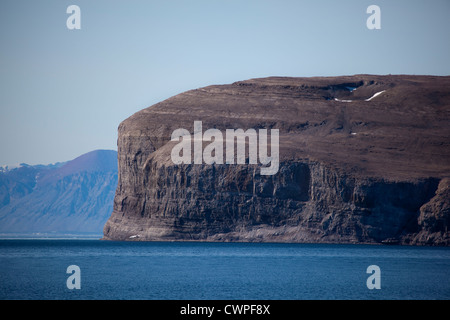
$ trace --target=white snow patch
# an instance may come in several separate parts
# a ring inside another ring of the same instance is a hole
[[[336,98],[334,98],[335,101],[342,102],[352,102],[352,100],[343,100]]]
[[[387,90],[384,90],[376,93],[371,97],[365,100],[365,101],[369,101],[381,94]]]

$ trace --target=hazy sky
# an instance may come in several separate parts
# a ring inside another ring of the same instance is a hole
[[[116,149],[117,129],[120,122],[139,110],[184,91],[208,85],[230,83],[251,78],[271,76],[317,76],[350,75],[362,73],[381,74],[419,74],[450,75],[450,1],[373,0],[321,1],[207,0],[155,1],[122,0],[118,1],[0,0],[0,7],[0,142],[0,164],[28,163],[43,164],[69,160],[95,149]],[[381,30],[369,30],[366,26],[367,6],[377,4],[381,10]],[[77,4],[81,10],[81,30],[69,30],[66,25],[68,5]]]

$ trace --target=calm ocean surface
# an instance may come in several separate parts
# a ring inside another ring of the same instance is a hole
[[[354,245],[210,243],[156,242],[116,242],[93,240],[0,240],[0,299],[162,299],[179,300],[214,299],[300,300],[307,299],[450,299],[450,248]],[[368,265],[378,265],[381,271],[381,289],[368,290],[366,281],[369,276],[366,272]],[[68,265],[76,265],[80,268],[81,289],[68,289],[65,282],[69,276],[66,272]]]

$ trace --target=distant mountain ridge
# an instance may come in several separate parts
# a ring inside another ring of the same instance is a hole
[[[95,150],[80,156],[70,161],[46,166],[42,165],[33,166],[23,165],[17,168],[0,171],[0,233],[96,233],[100,234],[104,225],[112,210],[112,205],[117,182],[117,152],[112,150]]]

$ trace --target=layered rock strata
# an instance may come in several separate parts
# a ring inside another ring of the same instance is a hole
[[[357,75],[338,77],[294,78],[274,77],[242,81],[227,85],[216,85],[185,92],[136,113],[119,125],[118,148],[119,175],[113,211],[104,228],[104,239],[121,240],[163,240],[311,242],[355,243],[385,243],[449,245],[450,121],[450,77],[390,75],[386,76]],[[273,175],[260,174],[260,164],[174,164],[171,153],[177,142],[171,141],[173,130],[184,128],[194,135],[194,121],[202,121],[203,131],[214,127],[224,133],[229,129],[279,129],[279,171]]]

